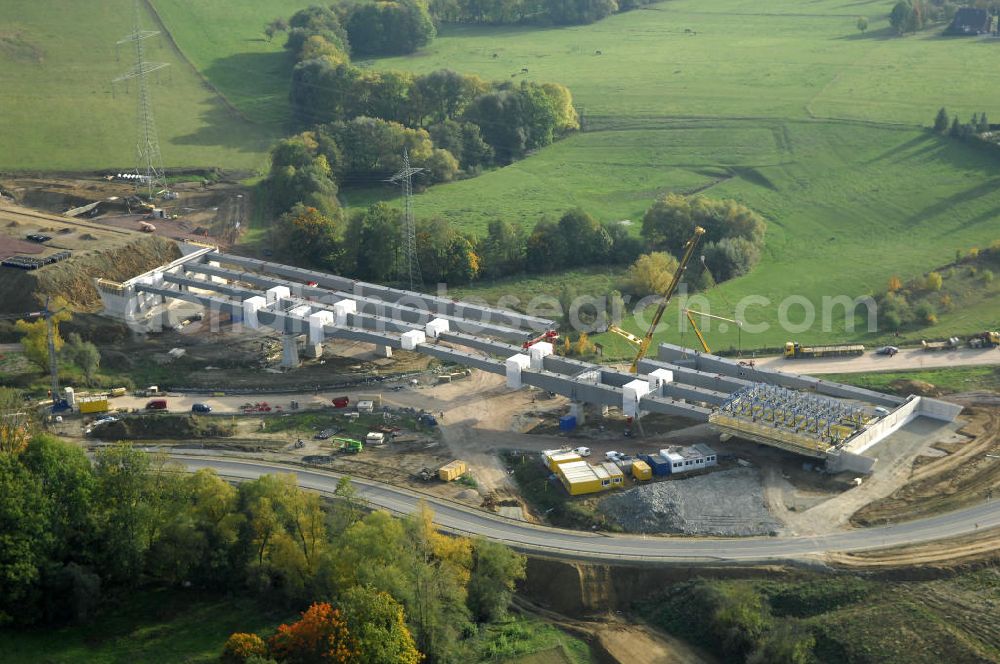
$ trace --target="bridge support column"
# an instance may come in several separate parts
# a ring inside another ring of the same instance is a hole
[[[319,343],[315,343],[307,342],[304,351],[305,357],[314,358],[321,358],[323,354],[323,345]]]
[[[280,366],[284,368],[295,368],[300,365],[300,361],[298,352],[297,335],[285,334],[282,337],[282,358]]]
[[[577,425],[579,426],[585,424],[585,404],[581,401],[573,401],[570,405],[569,416],[575,416]]]
[[[376,345],[375,350],[375,356],[382,358],[392,358],[392,347],[385,345]]]

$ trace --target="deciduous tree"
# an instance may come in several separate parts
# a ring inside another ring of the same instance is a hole
[[[304,613],[298,622],[278,626],[277,633],[269,640],[270,652],[275,658],[289,664],[345,664],[356,661],[357,653],[354,642],[342,613],[328,603],[314,603]]]
[[[368,587],[355,586],[341,593],[338,604],[344,613],[356,653],[356,661],[360,664],[417,664],[423,657],[417,650],[412,636],[406,624],[403,607],[388,593]]]
[[[478,537],[473,544],[473,564],[468,589],[468,604],[474,618],[481,622],[490,622],[504,617],[514,592],[516,582],[525,578],[525,557],[500,544]]]
[[[648,295],[660,295],[664,292],[678,267],[678,260],[665,252],[653,252],[640,256],[630,267],[626,276],[626,282],[623,286],[627,291],[640,297]]]
[[[39,317],[33,320],[18,320],[15,325],[15,329],[22,334],[21,344],[27,359],[33,364],[42,370],[48,372],[50,366],[48,342],[48,332],[47,323],[44,317]],[[54,298],[48,305],[50,310],[56,312],[51,317],[53,327],[54,347],[57,354],[63,349],[64,341],[59,331],[59,323],[71,320],[72,315],[65,301],[61,298]]]
[[[265,657],[267,653],[267,646],[261,637],[253,633],[234,633],[226,640],[220,659],[223,664],[243,664],[252,657]]]
[[[22,392],[11,388],[0,387],[0,454],[17,455],[25,450],[35,428],[35,424],[31,414],[31,410],[25,402]]]

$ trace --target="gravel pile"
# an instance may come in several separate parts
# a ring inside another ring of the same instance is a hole
[[[771,535],[777,532],[782,524],[771,515],[765,505],[760,474],[755,468],[738,468],[685,479],[662,481],[641,486],[608,497],[601,502],[599,510],[629,532],[648,533],[669,533],[691,535],[743,536]]]

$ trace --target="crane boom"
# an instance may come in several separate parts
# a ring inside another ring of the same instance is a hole
[[[701,227],[695,227],[693,235],[687,242],[685,246],[685,251],[675,272],[655,312],[650,325],[645,335],[639,342],[639,348],[630,368],[631,373],[637,373],[640,360],[645,356],[652,341],[655,331],[658,326],[668,304],[676,289],[701,237],[706,231]]]
[[[692,311],[686,309],[685,312],[686,316],[705,352],[706,353],[711,354],[711,350],[696,323],[692,314]]]
[[[740,331],[743,323],[737,320],[715,315],[688,309],[683,309],[691,326],[695,332],[698,339],[706,353],[712,353],[704,337],[696,323],[693,316],[695,314],[705,317],[735,324]]]

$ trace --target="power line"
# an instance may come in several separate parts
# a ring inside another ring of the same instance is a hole
[[[136,173],[140,176],[137,180],[137,189],[145,183],[148,200],[152,201],[155,195],[166,192],[167,188],[148,82],[148,75],[167,67],[168,63],[150,62],[145,60],[144,40],[160,35],[159,31],[141,30],[141,13],[139,0],[133,0],[133,29],[131,33],[117,42],[115,47],[130,43],[134,47],[135,63],[128,71],[113,80],[113,83],[125,82],[135,79],[138,83],[137,108],[137,158]]]
[[[404,149],[402,170],[387,180],[389,182],[398,183],[402,186],[404,200],[403,239],[404,254],[402,259],[403,265],[400,266],[400,276],[402,280],[408,279],[410,291],[422,290],[423,285],[416,248],[415,229],[415,224],[412,201],[412,176],[426,170],[422,168],[411,167],[408,155],[408,151]]]

